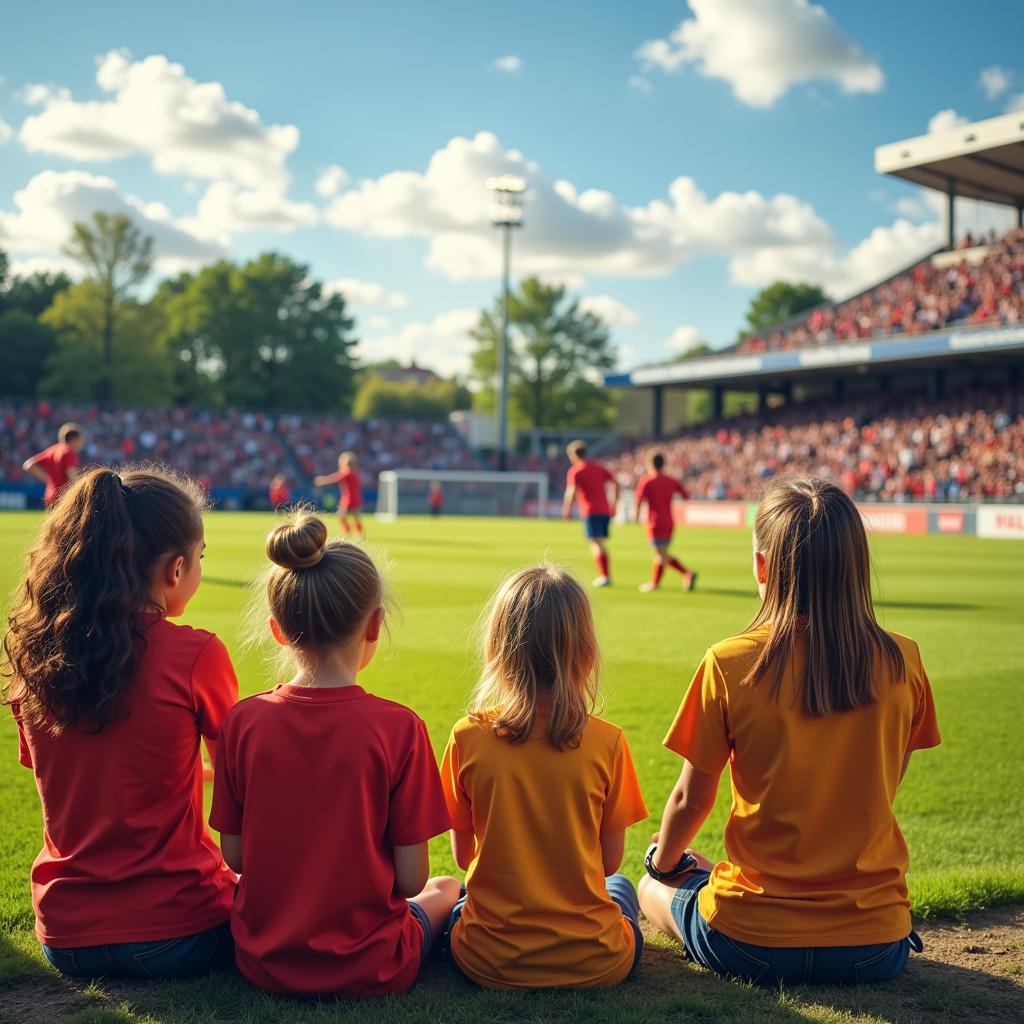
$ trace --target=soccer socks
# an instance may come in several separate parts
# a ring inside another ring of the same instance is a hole
[[[610,577],[609,556],[607,552],[602,551],[595,556],[595,561],[599,570],[600,575],[606,577]]]
[[[687,575],[688,571],[684,565],[680,563],[675,557],[669,559],[668,564],[671,568],[683,575]]]
[[[654,587],[658,587],[664,573],[664,565],[660,562],[653,564],[651,582]]]

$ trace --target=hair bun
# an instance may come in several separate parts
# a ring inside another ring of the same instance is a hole
[[[266,552],[270,560],[280,567],[290,570],[300,570],[312,568],[321,562],[325,555],[328,537],[327,527],[320,518],[307,512],[298,514],[291,522],[276,527],[267,538]]]

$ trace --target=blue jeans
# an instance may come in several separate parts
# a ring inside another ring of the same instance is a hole
[[[847,984],[890,981],[904,969],[911,948],[919,952],[924,947],[914,931],[906,938],[882,944],[840,947],[765,947],[736,940],[710,927],[697,908],[697,893],[708,883],[709,872],[695,869],[677,891],[671,905],[672,916],[680,930],[688,957],[697,964],[723,976],[736,978],[760,985],[775,986],[782,982],[795,983]]]
[[[171,939],[70,948],[54,948],[41,943],[43,953],[51,965],[64,975],[76,977],[113,977],[143,979],[181,978],[202,974],[212,969],[225,969],[234,965],[234,947],[229,924],[225,924],[199,933]]]
[[[606,878],[606,886],[609,897],[619,906],[623,916],[631,925],[635,941],[635,949],[631,972],[635,969],[641,958],[644,945],[644,940],[639,925],[639,903],[634,884],[623,874],[614,874]],[[445,941],[449,942],[452,929],[461,916],[467,897],[464,885],[461,896],[454,907],[445,930]]]

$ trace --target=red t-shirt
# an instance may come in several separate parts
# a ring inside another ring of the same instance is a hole
[[[575,487],[581,516],[585,518],[598,515],[611,516],[611,511],[605,488],[606,483],[615,479],[609,470],[599,463],[581,459],[568,470],[566,481],[567,488]]]
[[[339,487],[341,507],[355,510],[362,508],[362,498],[359,474],[357,470],[349,467],[339,473]]]
[[[43,501],[48,509],[54,504],[60,491],[66,484],[70,470],[78,466],[78,455],[74,448],[64,443],[58,442],[35,456],[33,462],[43,468],[48,478]]]
[[[645,501],[648,507],[647,524],[648,536],[653,540],[670,539],[674,528],[674,522],[672,512],[672,501],[676,494],[687,500],[689,494],[679,481],[663,473],[653,472],[640,478],[635,497],[637,508]]]
[[[272,506],[285,505],[290,501],[290,492],[287,485],[272,485],[269,490],[269,501]]]
[[[231,917],[238,969],[251,983],[272,992],[373,996],[406,991],[417,978],[423,931],[396,887],[392,847],[417,845],[450,828],[437,765],[424,724],[410,709],[352,686],[321,688],[284,685],[241,702],[226,718],[216,765],[211,827],[241,837],[243,874]]]
[[[58,948],[170,939],[213,928],[228,920],[236,878],[204,824],[200,737],[216,742],[224,715],[237,699],[237,680],[226,648],[214,634],[155,617],[144,631],[146,644],[137,675],[126,691],[126,714],[92,735],[87,725],[66,730],[58,737],[21,721],[15,704],[21,741],[20,762],[34,771],[43,811],[44,844],[30,872],[39,941]]]
[[[439,491],[431,491],[428,500],[430,508],[435,509],[441,508],[443,501],[442,492],[438,490]]]

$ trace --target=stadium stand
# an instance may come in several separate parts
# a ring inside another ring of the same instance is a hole
[[[866,339],[916,334],[958,324],[1011,325],[1024,321],[1024,229],[1015,229],[996,241],[965,238],[957,250],[958,260],[933,256],[904,272],[837,305],[823,305],[765,335],[747,337],[736,346],[738,353],[792,349]]]
[[[216,496],[229,497],[239,507],[263,500],[270,477],[282,471],[292,480],[296,494],[312,491],[310,479],[315,473],[332,471],[339,452],[349,448],[359,452],[367,487],[372,492],[378,470],[395,466],[430,469],[480,469],[484,466],[450,424],[407,421],[370,420],[362,422],[338,417],[244,411],[107,407],[44,400],[0,399],[0,483],[37,489],[20,468],[24,459],[54,442],[60,423],[72,420],[82,423],[88,435],[82,462],[111,465],[158,461],[194,477]]]
[[[870,501],[1024,501],[1024,392],[1017,388],[969,391],[939,402],[920,396],[867,396],[845,403],[804,404],[773,411],[770,418],[754,416],[735,418],[702,426],[659,441],[636,444],[606,459],[622,484],[632,487],[645,470],[646,455],[654,448],[665,453],[670,471],[683,478],[693,497],[704,499],[757,500],[768,480],[779,474],[811,474],[836,480],[856,499]]]

